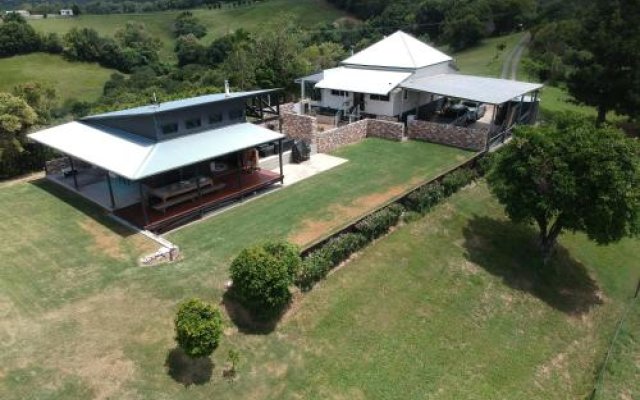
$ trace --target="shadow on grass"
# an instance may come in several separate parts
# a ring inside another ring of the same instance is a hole
[[[59,185],[42,178],[29,182],[31,184],[64,202],[89,217],[93,219],[114,233],[124,238],[134,235],[136,232],[129,228],[108,217],[107,211],[103,209],[86,199],[71,190],[67,190]]]
[[[211,379],[214,366],[210,357],[192,358],[185,354],[181,348],[177,347],[169,351],[165,363],[168,375],[177,382],[187,387],[193,385],[202,385],[210,381]]]
[[[276,315],[268,317],[258,317],[253,314],[234,297],[232,289],[226,291],[223,296],[222,305],[225,309],[228,316],[236,326],[241,333],[252,335],[267,335],[274,331],[281,318],[286,313],[287,307]]]
[[[563,247],[558,245],[550,263],[544,267],[536,242],[537,233],[532,227],[514,224],[508,221],[477,216],[469,221],[463,232],[468,260],[481,267],[493,275],[501,277],[505,284],[512,288],[530,293],[554,308],[568,314],[577,315],[588,312],[592,307],[603,303],[598,294],[599,289],[583,264],[572,258],[571,254]]]

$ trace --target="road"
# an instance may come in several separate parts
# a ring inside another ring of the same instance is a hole
[[[510,79],[515,80],[517,77],[518,66],[519,66],[522,56],[531,38],[530,32],[526,32],[518,43],[512,51],[508,55],[505,60],[503,64],[501,73],[500,77],[506,79]]]

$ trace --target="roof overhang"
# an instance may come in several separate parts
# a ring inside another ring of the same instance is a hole
[[[321,81],[324,77],[324,71],[321,71],[314,74],[298,78],[293,81],[297,84],[303,83],[301,82],[305,81],[303,82],[313,83],[317,83]]]
[[[376,70],[357,68],[338,67],[333,69],[325,70],[323,79],[316,84],[316,88],[339,90],[350,92],[364,93],[382,95],[386,95],[413,74],[406,72]]]
[[[281,139],[284,135],[250,123],[242,123],[183,136],[168,140],[156,142],[113,128],[80,122],[70,122],[27,135],[31,139],[73,157],[94,165],[131,180],[139,180],[168,171],[183,167],[263,144]]]
[[[505,103],[513,99],[543,88],[543,84],[525,82],[495,78],[481,77],[457,74],[442,74],[427,77],[408,80],[400,85],[405,89],[470,100],[496,105]]]

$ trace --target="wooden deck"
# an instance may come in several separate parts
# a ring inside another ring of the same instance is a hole
[[[203,215],[221,206],[250,195],[275,183],[280,182],[282,178],[280,174],[264,170],[247,174],[240,174],[240,181],[237,174],[230,174],[216,178],[216,182],[224,182],[226,187],[212,193],[204,194],[198,198],[170,207],[164,212],[147,207],[148,221],[145,225],[143,209],[140,203],[114,211],[115,215],[141,228],[155,232],[165,232],[183,224],[199,218]]]

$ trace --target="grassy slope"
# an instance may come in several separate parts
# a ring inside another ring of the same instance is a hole
[[[234,9],[212,10],[193,10],[194,14],[207,26],[208,34],[202,41],[207,44],[214,38],[230,31],[242,28],[250,30],[257,30],[261,25],[282,14],[289,13],[303,26],[312,26],[319,23],[332,21],[343,16],[345,14],[322,0],[269,0],[253,6]],[[173,52],[175,40],[172,35],[172,25],[178,11],[171,12],[127,15],[82,15],[76,18],[62,19],[47,19],[30,21],[37,30],[44,32],[55,32],[62,35],[73,27],[89,27],[97,30],[100,34],[112,36],[129,21],[143,22],[151,35],[161,39],[163,44],[162,55],[169,60],[173,59]]]
[[[213,383],[187,391],[168,376],[164,365],[167,354],[174,344],[171,322],[176,303],[184,298],[196,295],[214,302],[219,301],[224,289],[229,261],[244,245],[269,238],[293,236],[304,231],[320,233],[345,222],[346,217],[364,212],[414,181],[431,176],[470,153],[420,142],[397,143],[373,139],[361,144],[344,148],[338,154],[350,159],[349,163],[285,189],[255,200],[171,235],[187,258],[178,264],[156,268],[136,268],[136,256],[150,248],[138,239],[122,237],[92,208],[53,188],[53,196],[42,187],[24,183],[0,188],[0,226],[6,246],[0,248],[0,339],[0,398],[85,398],[95,396],[118,398],[211,398],[211,394],[235,390],[233,386],[220,383],[223,359],[216,360]],[[254,346],[260,345],[264,356],[282,350],[287,342],[268,344],[277,338],[273,335],[261,338],[236,333],[230,322],[225,346],[236,343],[244,358],[252,355]],[[237,387],[248,391],[260,383],[262,377],[247,378]],[[378,162],[369,162],[373,153]],[[262,359],[255,367],[265,367]],[[217,353],[222,358],[226,348]]]
[[[40,82],[52,85],[62,100],[73,99],[92,101],[98,98],[102,92],[104,84],[113,71],[102,67],[96,64],[86,63],[69,62],[58,56],[47,54],[35,53],[26,55],[0,59],[0,91],[9,91],[17,84],[29,82]]]
[[[486,39],[478,46],[460,52],[453,55],[456,62],[461,71],[466,74],[495,77],[499,77],[503,62],[522,37],[522,32],[505,36]],[[498,51],[497,45],[503,43],[507,46],[502,52]]]

